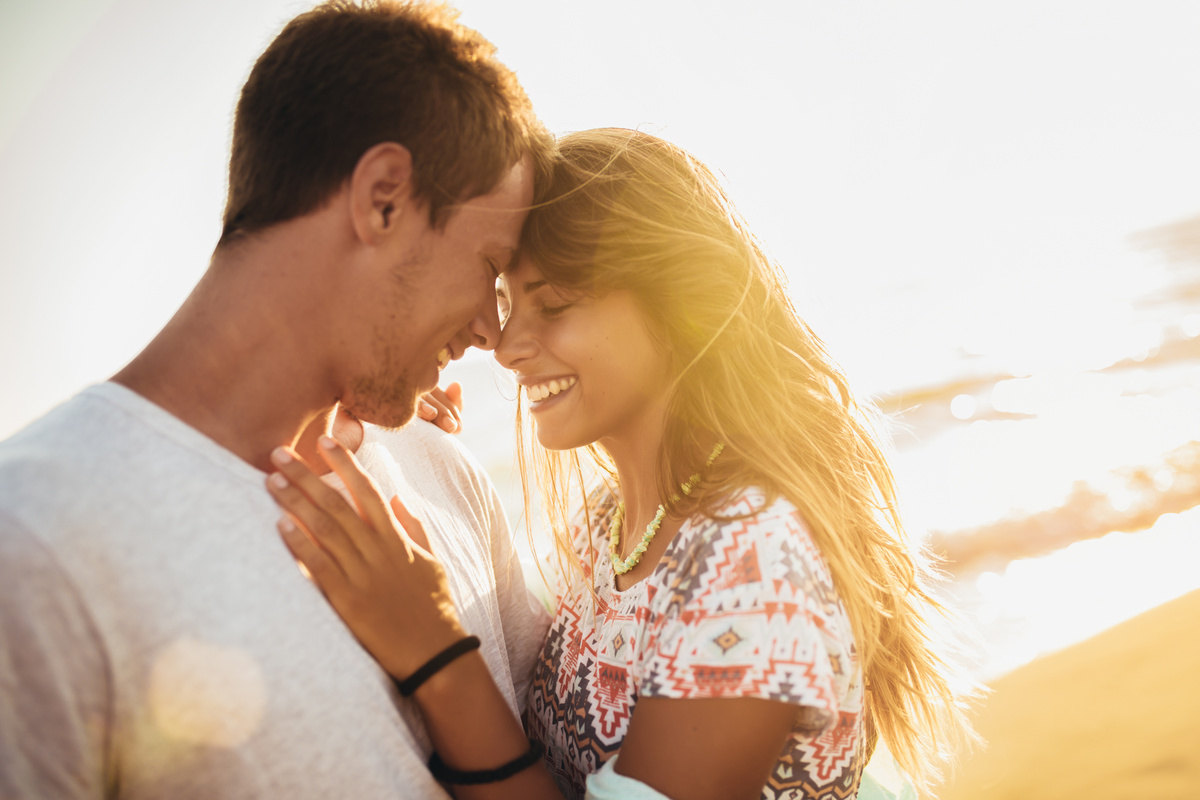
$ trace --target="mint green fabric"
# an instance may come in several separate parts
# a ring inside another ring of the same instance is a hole
[[[586,781],[585,800],[671,800],[648,785],[629,777],[620,775],[614,771],[618,756],[613,755],[599,771],[589,776]]]
[[[886,788],[868,773],[864,772],[861,778],[857,800],[918,800],[915,790],[911,784],[906,780],[902,786],[899,795]]]

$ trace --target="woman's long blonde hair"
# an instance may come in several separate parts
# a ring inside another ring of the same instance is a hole
[[[929,617],[942,609],[927,588],[931,575],[927,560],[905,535],[897,510],[894,481],[872,421],[873,410],[856,402],[846,380],[818,338],[794,312],[781,270],[766,256],[712,173],[685,151],[651,135],[619,128],[578,132],[559,139],[561,157],[549,187],[527,222],[522,250],[555,287],[595,295],[619,288],[633,292],[676,371],[659,459],[659,497],[670,498],[704,460],[714,440],[726,443],[725,452],[694,493],[676,506],[676,513],[715,513],[728,493],[749,485],[789,499],[801,512],[828,566],[851,621],[868,689],[868,719],[918,789],[929,790],[968,731],[944,662],[934,647]],[[569,501],[586,499],[577,452],[553,453],[535,446],[525,454],[531,423],[523,412],[519,421],[523,477],[531,456],[539,474],[543,504],[558,539],[561,566],[568,571],[581,568],[565,535]],[[604,474],[613,467],[598,447],[587,448]]]

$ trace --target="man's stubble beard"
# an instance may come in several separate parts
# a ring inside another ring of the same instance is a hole
[[[405,377],[377,374],[357,379],[353,389],[353,405],[347,404],[347,409],[358,419],[380,427],[392,429],[401,427],[413,418],[416,405],[416,392]]]
[[[374,342],[376,370],[372,374],[355,378],[352,387],[352,402],[343,404],[358,419],[385,428],[399,428],[411,420],[415,413],[417,393],[404,367],[408,360],[401,344],[387,335],[385,326],[375,329]],[[387,327],[395,330],[402,327],[402,322],[408,311],[405,301],[411,299],[411,291],[407,277],[411,270],[420,269],[428,256],[415,248],[407,253],[401,263],[390,272],[395,299],[395,310],[390,317]]]

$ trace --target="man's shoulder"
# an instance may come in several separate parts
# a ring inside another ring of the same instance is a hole
[[[55,459],[79,463],[94,454],[102,455],[105,450],[121,440],[137,434],[145,435],[152,430],[141,413],[144,408],[157,408],[129,390],[112,383],[103,383],[88,387],[45,413],[0,443],[0,463],[41,462]],[[169,417],[168,413],[158,408],[159,415]]]
[[[469,485],[480,491],[489,491],[491,485],[486,470],[456,437],[423,420],[415,419],[403,427],[388,429],[371,426],[366,441],[369,445],[383,448],[403,472],[437,473],[438,480],[460,486]]]
[[[35,479],[39,480],[64,476],[81,468],[88,460],[90,455],[103,447],[102,438],[109,428],[104,417],[110,411],[88,390],[74,396],[27,425],[0,443],[0,495],[15,488],[14,482]]]
[[[130,518],[147,519],[154,509],[178,500],[181,492],[219,489],[231,481],[246,482],[255,472],[248,465],[223,462],[221,449],[161,409],[113,384],[100,384],[78,394],[0,443],[0,511],[41,537],[55,538],[72,531],[82,537],[110,535],[112,529],[128,530]],[[235,462],[237,457],[227,453],[228,461]]]
[[[368,426],[371,433],[370,438],[392,449],[417,456],[433,456],[455,462],[461,462],[466,466],[474,466],[474,460],[470,453],[461,445],[455,436],[424,420],[415,418],[404,426],[397,428],[384,428],[376,426]]]
[[[108,410],[86,389],[59,405],[0,443],[0,543],[6,560],[12,565],[38,559],[51,552],[52,543],[61,533],[84,527],[85,517],[76,512],[77,498],[88,493],[92,485],[108,476],[101,459],[107,444],[101,440],[107,427],[103,418]]]
[[[504,515],[497,492],[488,474],[457,438],[422,420],[415,420],[407,426],[392,430],[369,427],[358,455],[363,468],[375,478],[385,495],[396,494],[424,513],[426,523],[441,519],[448,528],[474,531],[474,535],[486,541],[502,522]]]

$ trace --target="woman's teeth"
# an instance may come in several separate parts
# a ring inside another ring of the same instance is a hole
[[[451,352],[448,347],[444,347],[438,352],[437,357],[438,369],[441,370],[447,366],[451,360]]]
[[[565,390],[575,385],[577,380],[574,376],[569,378],[553,380],[547,383],[534,385],[527,388],[527,392],[531,402],[538,402],[552,396],[556,395]]]

